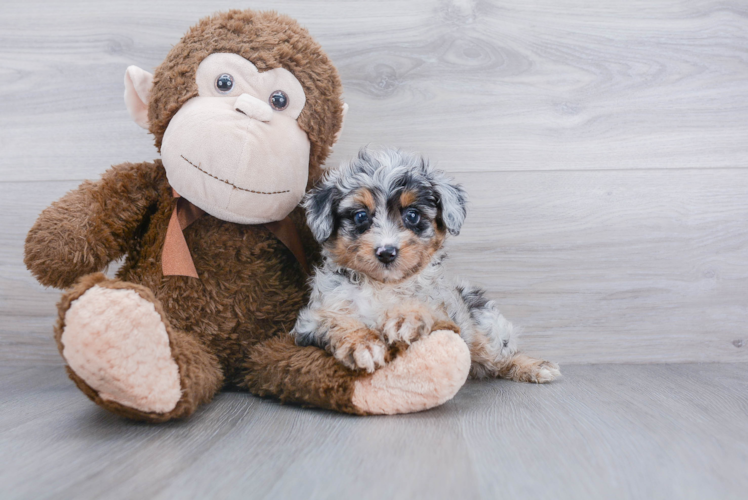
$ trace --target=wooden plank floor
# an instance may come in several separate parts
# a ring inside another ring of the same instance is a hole
[[[517,498],[579,499],[583,498],[694,499],[744,498],[748,487],[748,365],[724,364],[615,365],[567,366],[562,381],[544,386],[501,381],[469,382],[453,401],[432,411],[405,416],[360,418],[286,406],[240,393],[224,393],[189,421],[158,425],[138,424],[112,416],[94,405],[73,387],[59,367],[0,370],[0,496],[5,498],[358,498],[362,499]]]

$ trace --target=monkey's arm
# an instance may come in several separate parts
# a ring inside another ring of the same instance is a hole
[[[27,235],[24,262],[33,275],[45,286],[64,288],[73,284],[82,275],[103,270],[107,264],[126,253],[129,242],[159,197],[159,187],[165,183],[163,169],[157,164],[146,162],[137,164],[125,163],[111,167],[97,183],[88,180],[43,211]]]

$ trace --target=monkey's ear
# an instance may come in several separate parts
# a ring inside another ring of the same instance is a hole
[[[125,93],[124,95],[126,106],[131,116],[136,123],[147,130],[149,126],[148,119],[148,106],[153,80],[152,74],[136,66],[129,66],[126,71],[125,78]]]
[[[346,115],[349,109],[348,103],[344,103],[343,105],[342,118],[340,127],[336,133],[335,136],[333,146],[337,143],[343,130]]]

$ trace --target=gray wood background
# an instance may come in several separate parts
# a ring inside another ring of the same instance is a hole
[[[27,1],[0,3],[0,357],[4,364],[60,364],[50,333],[58,291],[41,289],[21,264],[24,235],[42,209],[86,178],[96,178],[113,163],[153,159],[156,154],[150,137],[129,120],[122,100],[124,68],[133,63],[151,71],[190,25],[205,14],[233,7],[272,8],[296,17],[321,43],[340,70],[351,111],[330,166],[350,156],[362,145],[391,145],[422,152],[464,184],[472,198],[465,232],[450,242],[454,272],[485,286],[511,320],[524,327],[524,348],[563,363],[719,361],[748,361],[748,4],[743,0],[618,0],[614,1],[546,0],[527,2],[453,0],[365,1],[127,1]]]
[[[503,380],[469,381],[453,400],[431,411],[409,415],[363,418],[284,406],[237,392],[225,392],[187,421],[146,426],[118,418],[93,405],[67,380],[60,366],[15,369],[0,365],[0,496],[4,499],[332,499],[380,500],[385,499],[523,499],[744,500],[748,489],[748,386],[744,363],[588,366],[568,366],[563,379],[550,385],[520,384]]]

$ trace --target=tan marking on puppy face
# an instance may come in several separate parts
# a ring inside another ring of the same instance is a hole
[[[342,236],[336,240],[334,246],[328,248],[333,259],[339,264],[362,273],[375,280],[390,283],[395,283],[414,275],[424,267],[429,261],[431,252],[426,252],[423,244],[409,232],[400,234],[408,239],[401,243],[398,252],[398,256],[395,261],[388,265],[382,263],[376,258],[377,238],[375,233],[369,232],[362,235],[354,241]]]
[[[369,233],[365,233],[356,239],[352,240],[346,236],[338,236],[337,238],[328,240],[324,245],[333,260],[339,265],[362,273],[375,279],[381,280],[380,272],[383,265],[377,259],[375,253],[375,243],[373,235]]]
[[[375,227],[365,233],[354,238],[347,234],[340,234],[336,237],[328,240],[324,245],[335,262],[342,266],[358,271],[375,280],[390,283],[396,283],[415,275],[428,265],[434,255],[443,245],[446,235],[446,229],[440,226],[434,219],[431,223],[434,229],[434,236],[427,239],[420,238],[404,226],[402,219],[398,217],[396,223],[400,242],[397,259],[389,265],[385,265],[378,260],[375,253],[379,238]],[[360,200],[362,204],[376,201],[369,190],[361,190],[354,195],[355,199]],[[387,210],[383,207],[376,207],[380,210]]]
[[[380,265],[375,254],[376,241],[371,231],[358,235],[345,231],[339,231],[337,235],[329,239],[323,244],[333,260],[339,265],[370,275],[376,272]],[[361,188],[347,196],[341,203],[341,206],[352,207],[365,207],[371,216],[377,209],[377,200],[369,188]]]
[[[409,191],[404,191],[400,196],[400,203],[401,207],[405,208],[417,201],[418,197],[417,193],[411,190]]]
[[[435,234],[434,238],[430,242],[431,251],[431,255],[437,251],[442,248],[443,245],[446,238],[447,232],[445,227],[441,227],[436,221],[432,221],[432,225],[434,229]]]
[[[428,191],[406,188],[401,192],[388,197],[388,189],[374,191],[369,187],[359,187],[347,195],[338,206],[336,227],[340,228],[323,244],[332,259],[339,265],[359,272],[374,280],[387,283],[397,283],[415,275],[428,265],[437,251],[442,248],[447,232],[432,202],[426,198],[432,196]],[[384,245],[391,245],[397,247],[397,258],[389,263],[383,263],[376,257],[376,250]],[[357,229],[352,222],[352,214],[364,207],[368,213],[368,225],[362,229]],[[417,230],[403,219],[405,212],[410,209],[416,209],[422,218]],[[431,226],[424,229],[423,222]]]
[[[359,205],[366,207],[370,213],[373,213],[376,207],[376,202],[374,197],[370,190],[366,188],[362,188],[353,195],[352,198],[353,202]]]
[[[428,264],[433,253],[429,251],[430,244],[424,242],[411,233],[409,233],[406,239],[401,242],[398,258],[394,263],[402,275],[402,280],[415,274]]]
[[[435,253],[442,248],[446,235],[446,230],[443,228],[439,228],[436,222],[432,221],[435,234],[430,240],[424,241],[405,229],[403,230],[408,232],[409,236],[401,245],[400,252],[401,262],[396,262],[402,273],[400,281],[416,274],[429,264]]]

